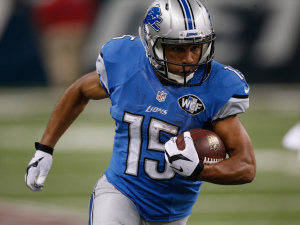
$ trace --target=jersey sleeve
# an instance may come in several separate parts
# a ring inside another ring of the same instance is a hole
[[[116,87],[125,83],[140,69],[142,63],[142,59],[145,54],[143,46],[139,38],[124,35],[126,36],[115,38],[109,41],[102,47],[101,52],[98,57],[96,64],[96,70],[99,76],[101,83],[108,95],[111,95],[113,91]]]
[[[223,119],[232,115],[243,113],[249,108],[249,96],[247,95],[242,95],[234,94],[229,100],[217,113],[214,117],[213,120],[213,124],[217,121],[221,119]],[[244,90],[244,88],[241,89]]]
[[[244,76],[241,72],[230,67],[223,67],[226,71],[225,75],[227,84],[226,84],[232,92],[230,92],[231,94],[229,100],[222,105],[222,106],[213,117],[212,122],[214,125],[217,121],[233,115],[244,113],[249,107],[249,98],[250,88],[246,81]],[[229,83],[234,85],[229,85]]]

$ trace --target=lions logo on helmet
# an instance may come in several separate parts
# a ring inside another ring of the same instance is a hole
[[[159,5],[155,5],[157,6],[152,7],[148,12],[143,22],[145,28],[146,25],[150,25],[154,30],[159,31],[160,29],[160,27],[156,24],[162,22],[162,18],[160,17],[161,15],[161,11]]]

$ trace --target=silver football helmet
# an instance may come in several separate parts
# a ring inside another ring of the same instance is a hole
[[[139,30],[141,39],[144,45],[151,64],[158,74],[166,80],[176,85],[191,86],[200,85],[209,76],[211,69],[211,65],[214,55],[214,45],[215,35],[210,18],[210,16],[205,6],[199,0],[155,0],[150,6],[147,11],[142,25]],[[180,64],[169,61],[165,56],[165,50],[164,46],[169,44],[170,45],[201,45],[202,49],[199,61],[195,64]],[[194,73],[182,76],[174,74],[168,71],[168,63],[181,66],[183,67],[183,71],[186,71],[186,67],[192,67],[199,68],[200,66],[204,67],[203,74],[198,83],[188,84],[188,82],[193,78]]]

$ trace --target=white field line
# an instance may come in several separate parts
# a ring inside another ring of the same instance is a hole
[[[78,124],[75,126],[71,126],[63,136],[56,146],[57,151],[82,151],[86,152],[91,151],[106,151],[110,152],[112,149],[115,131],[113,126],[92,126],[89,124]],[[257,162],[257,171],[276,172],[284,172],[295,175],[300,176],[300,161],[297,156],[298,153],[294,151],[284,150],[255,150]],[[19,150],[22,149],[32,151],[34,147],[34,142],[39,141],[43,133],[44,128],[37,126],[24,127],[16,126],[0,126],[0,136],[1,140],[0,145],[0,150],[6,148]]]
[[[246,220],[241,220],[235,221],[237,220],[231,221],[233,220],[227,221],[224,220],[220,221],[206,221],[202,224],[209,225],[284,225],[299,225],[300,223],[300,221],[298,220],[254,220],[256,219],[248,221]],[[198,225],[201,223],[199,222],[190,222],[188,221],[187,225]]]
[[[111,151],[113,144],[113,140],[115,132],[113,126],[103,126],[99,127],[82,124],[70,127],[62,137],[54,148],[60,151],[69,151],[67,150],[76,151]],[[44,131],[44,127],[34,126],[29,126],[25,127],[21,126],[0,126],[0,149],[12,149],[18,150],[22,149],[26,150],[30,150],[34,148],[34,142],[40,140]]]
[[[48,88],[42,87],[40,88],[0,88],[0,118],[13,115],[29,115],[37,113],[44,113],[49,114],[60,97],[66,88]],[[300,84],[272,84],[268,85],[264,84],[251,84],[250,97],[250,110],[253,106],[254,110],[262,108],[267,108],[275,112],[294,113],[299,113],[300,107],[299,97],[300,95]],[[109,99],[98,101],[90,101],[87,107],[86,111],[93,112],[109,112],[110,103]],[[280,107],[278,106],[278,102],[280,103]]]
[[[30,115],[43,114],[50,115],[55,105],[64,91],[64,88],[32,88],[8,89],[0,88],[0,119],[11,119],[12,116],[21,116],[19,117]],[[109,113],[109,108],[111,104],[109,99],[105,99],[100,101],[91,100],[84,111],[84,112],[101,113]]]
[[[300,176],[300,161],[298,157],[298,153],[294,151],[286,150],[267,150],[263,149],[265,150],[256,150],[255,152],[257,163],[257,171],[268,172],[285,172],[291,175]]]
[[[249,194],[245,193],[235,194],[222,193],[215,194],[201,195],[201,191],[198,200],[193,209],[193,213],[238,213],[236,212],[245,213],[280,213],[295,212],[300,214],[300,196],[298,193],[292,194],[287,193],[285,194],[270,194],[270,195],[262,193],[263,194]]]

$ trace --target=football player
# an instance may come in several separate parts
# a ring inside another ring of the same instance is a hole
[[[37,143],[35,156],[29,163],[25,177],[26,185],[35,192],[41,190],[52,163],[52,155],[54,146],[70,125],[84,109],[90,99],[110,98],[111,104],[110,113],[116,124],[113,152],[108,169],[96,184],[90,202],[90,224],[124,224],[128,225],[155,224],[182,225],[186,224],[204,181],[224,185],[243,184],[253,181],[256,171],[256,163],[251,141],[237,115],[245,112],[249,105],[249,87],[242,73],[232,67],[223,65],[213,60],[214,52],[215,33],[206,7],[199,0],[155,0],[148,9],[140,29],[140,37],[124,36],[114,38],[103,46],[96,63],[96,70],[75,81],[64,93],[55,107],[41,141]],[[189,132],[185,132],[185,151],[179,151],[173,137],[191,128],[202,128],[211,129],[221,137],[227,149],[229,157],[221,162],[205,166],[199,161]],[[181,152],[184,157],[178,157]]]

